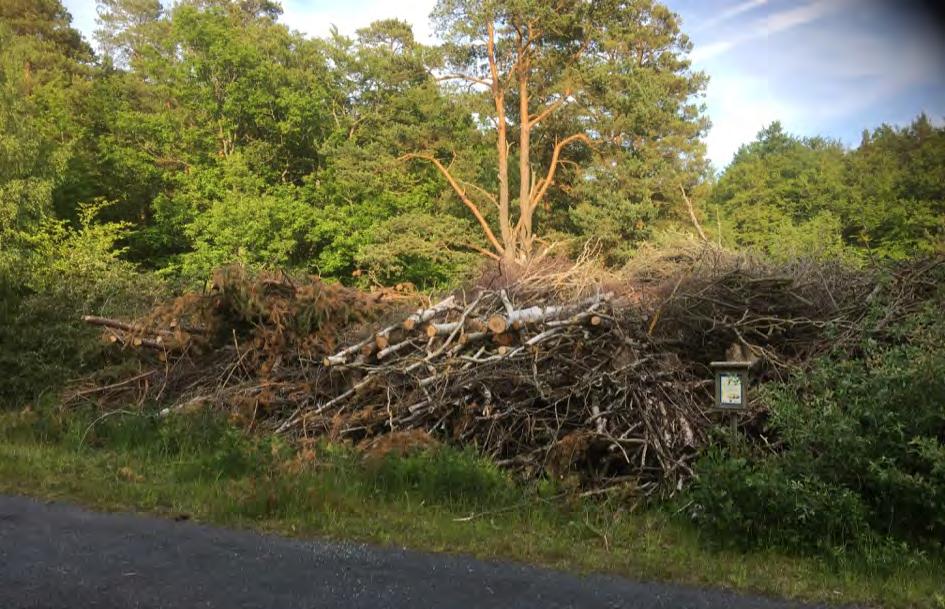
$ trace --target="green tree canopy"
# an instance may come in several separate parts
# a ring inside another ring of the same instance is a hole
[[[92,53],[88,46],[71,26],[69,14],[57,0],[28,1],[13,0],[0,4],[0,268],[24,259],[30,238],[43,222],[52,218],[58,193],[66,179],[75,150],[86,132],[80,116],[81,100],[90,87]]]
[[[845,236],[850,243],[877,255],[899,259],[920,253],[945,250],[945,126],[934,127],[924,113],[906,127],[898,128],[885,125],[864,134],[861,145],[848,156],[847,181],[850,187],[849,206],[846,215]]]
[[[410,151],[409,157],[433,163],[479,223],[495,254],[509,259],[531,256],[537,242],[536,217],[544,215],[550,227],[586,235],[597,233],[619,247],[637,236],[641,223],[679,201],[678,185],[695,180],[706,170],[700,138],[708,124],[695,100],[706,83],[702,73],[692,72],[685,56],[691,45],[679,29],[678,17],[663,5],[647,0],[628,2],[609,0],[540,2],[536,0],[497,1],[441,0],[433,13],[444,41],[439,78],[456,83],[454,93],[493,141],[492,167],[498,183],[483,182],[469,188],[446,166],[453,156],[464,154],[449,142],[430,143],[426,148]],[[599,217],[597,204],[604,204],[618,219]]]
[[[899,129],[885,125],[865,135],[858,149],[846,150],[840,143],[819,137],[801,138],[787,134],[777,121],[759,132],[756,140],[740,149],[711,194],[709,206],[718,208],[725,219],[724,237],[729,244],[756,248],[781,257],[803,254],[877,256],[898,258],[941,249],[945,232],[945,169],[945,129],[934,127],[923,114],[909,126]]]

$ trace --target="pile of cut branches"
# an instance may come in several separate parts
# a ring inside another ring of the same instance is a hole
[[[790,370],[863,328],[876,302],[888,303],[880,316],[907,314],[923,297],[928,267],[904,267],[886,278],[825,264],[771,265],[710,249],[677,252],[652,275],[603,276],[588,265],[547,264],[537,269],[505,269],[487,273],[476,285],[413,309],[399,293],[369,294],[311,279],[295,283],[285,276],[249,278],[236,268],[221,273],[208,294],[184,296],[135,323],[89,318],[88,322],[102,324],[119,345],[139,346],[141,369],[126,377],[73,391],[72,399],[93,399],[107,407],[125,407],[132,398],[166,413],[200,406],[227,410],[235,421],[294,437],[324,437],[366,446],[391,433],[426,433],[442,441],[474,448],[505,466],[531,476],[570,477],[593,489],[631,484],[640,494],[675,491],[691,476],[691,463],[705,444],[713,417],[709,361],[729,357],[753,359],[758,370]]]
[[[231,391],[234,385],[251,382],[264,388],[332,351],[359,332],[369,332],[371,325],[401,310],[417,299],[415,295],[399,290],[381,290],[370,293],[313,278],[297,281],[282,273],[265,273],[251,277],[243,267],[233,265],[216,270],[206,291],[187,293],[159,306],[142,319],[131,322],[88,315],[81,318],[85,323],[103,327],[103,340],[124,351],[131,350],[139,361],[139,371],[116,380],[106,374],[93,376],[91,385],[68,392],[66,402],[90,398],[105,404],[169,402],[173,407],[217,403],[217,389]]]
[[[577,472],[583,483],[597,486],[631,479],[646,493],[664,482],[675,488],[691,474],[689,462],[703,442],[707,419],[700,406],[707,396],[703,382],[677,361],[669,360],[648,345],[639,317],[612,293],[602,292],[562,303],[521,283],[499,290],[481,289],[464,298],[453,295],[380,331],[367,342],[363,341],[322,359],[332,386],[344,388],[325,401],[314,398],[304,402],[277,428],[281,432],[321,435],[360,442],[385,433],[422,429],[456,444],[474,446],[497,462],[533,474],[544,472],[559,476]]]
[[[626,270],[628,280],[645,293],[644,303],[649,336],[688,361],[704,363],[724,358],[757,361],[756,372],[780,377],[805,365],[810,359],[830,351],[844,351],[854,356],[865,338],[882,341],[891,339],[883,333],[889,321],[910,315],[934,297],[945,263],[942,256],[882,267],[855,268],[837,261],[794,260],[780,264],[703,245],[658,252],[638,259]]]

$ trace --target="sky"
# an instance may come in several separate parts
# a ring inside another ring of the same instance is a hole
[[[919,3],[897,0],[664,0],[682,18],[682,29],[693,41],[692,66],[711,77],[703,100],[713,125],[706,139],[708,155],[717,171],[727,165],[740,145],[750,142],[761,128],[778,119],[788,132],[805,136],[821,135],[842,141],[846,146],[857,146],[863,130],[884,124],[906,125],[922,111],[938,124],[945,122],[945,33],[940,22]],[[418,40],[435,42],[428,16],[436,0],[284,0],[282,21],[292,28],[313,36],[326,36],[333,24],[346,35],[376,19],[396,17],[411,22]],[[64,0],[77,28],[91,41],[95,26],[95,0]]]

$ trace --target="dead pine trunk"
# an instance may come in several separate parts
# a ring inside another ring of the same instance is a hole
[[[434,164],[479,223],[492,249],[480,252],[506,265],[525,262],[533,256],[536,237],[533,215],[555,181],[555,176],[564,148],[578,140],[590,146],[592,140],[584,133],[575,133],[555,141],[549,166],[541,174],[532,171],[531,162],[532,131],[543,121],[553,115],[558,109],[572,101],[570,85],[563,85],[560,91],[536,89],[532,80],[536,41],[543,35],[535,21],[513,23],[515,34],[510,61],[497,56],[496,21],[487,22],[485,45],[488,75],[466,74],[460,73],[439,77],[438,80],[458,79],[486,88],[495,107],[497,193],[473,185],[476,194],[494,205],[498,218],[490,220],[477,201],[470,196],[466,182],[453,176],[449,168],[430,152],[421,151],[404,154],[399,160],[423,159]],[[509,179],[509,160],[512,144],[509,140],[510,114],[506,105],[509,87],[517,87],[519,189],[517,217],[513,218]],[[570,60],[575,60],[587,49],[583,46]],[[536,102],[538,106],[533,114],[531,106]],[[507,65],[509,69],[503,73],[500,69]],[[497,220],[498,230],[492,231]]]

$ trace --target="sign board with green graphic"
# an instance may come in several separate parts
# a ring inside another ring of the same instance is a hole
[[[715,373],[715,408],[722,410],[741,410],[747,408],[748,402],[747,390],[748,386],[748,369],[752,363],[741,361],[724,361],[710,363]]]

